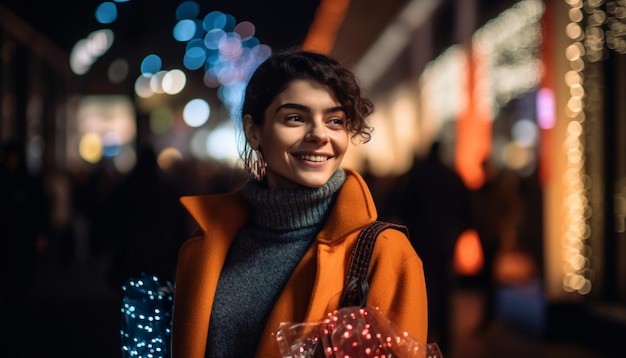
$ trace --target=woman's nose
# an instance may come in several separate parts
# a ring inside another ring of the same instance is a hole
[[[322,124],[311,124],[310,128],[305,137],[305,140],[318,142],[319,143],[323,143],[327,142],[329,137],[326,129],[324,125]]]

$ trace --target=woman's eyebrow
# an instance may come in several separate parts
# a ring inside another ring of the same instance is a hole
[[[301,104],[293,103],[284,103],[277,108],[276,111],[277,112],[284,108],[291,109],[295,109],[307,112],[311,112],[311,111],[310,107]],[[330,113],[342,111],[345,112],[345,110],[344,106],[334,106],[336,107],[331,107],[323,110],[324,113]]]

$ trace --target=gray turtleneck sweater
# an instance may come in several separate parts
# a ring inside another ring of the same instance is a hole
[[[242,192],[253,208],[252,218],[236,235],[228,253],[218,284],[210,320],[206,357],[253,357],[267,319],[279,295],[291,274],[322,228],[331,210],[335,197],[345,180],[345,172],[339,169],[324,186],[314,189],[309,188],[269,190],[260,183],[252,181],[245,185]]]

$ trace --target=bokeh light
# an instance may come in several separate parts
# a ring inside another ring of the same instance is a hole
[[[70,67],[75,74],[81,75],[87,73],[94,62],[110,49],[114,41],[114,35],[112,31],[107,29],[93,31],[85,38],[78,41],[73,47],[70,54]]]
[[[169,70],[163,77],[162,82],[161,88],[162,86],[164,92],[170,95],[174,95],[182,91],[185,87],[187,80],[185,73],[181,70],[177,69]]]
[[[148,55],[142,60],[140,69],[142,74],[147,75],[156,73],[160,71],[162,67],[162,61],[159,55],[153,54]]]
[[[104,24],[109,24],[114,22],[117,18],[117,9],[116,5],[112,2],[103,2],[99,5],[98,5],[95,11],[95,17],[98,22]]]
[[[107,74],[108,78],[111,83],[118,84],[122,82],[127,78],[129,71],[129,66],[127,61],[123,58],[119,58],[113,61],[112,61],[108,68]]]
[[[171,147],[167,147],[160,151],[157,156],[157,163],[160,169],[164,171],[169,171],[173,169],[177,164],[183,160],[183,157],[181,153],[178,149]]]
[[[200,127],[208,121],[210,114],[210,106],[205,100],[200,98],[196,98],[189,101],[185,106],[183,112],[183,119],[185,123],[191,127]]]
[[[533,147],[537,144],[538,140],[538,128],[534,121],[527,119],[520,119],[513,124],[511,131],[511,136],[515,142],[523,147]]]
[[[81,158],[89,163],[96,163],[100,161],[103,155],[102,150],[102,142],[100,136],[96,133],[87,133],[80,138],[78,151]]]
[[[177,6],[175,13],[176,19],[180,20],[187,19],[192,19],[196,18],[199,14],[200,8],[199,4],[195,1],[185,1]]]
[[[185,19],[178,22],[175,26],[173,30],[173,35],[174,39],[181,42],[185,42],[193,39],[197,31],[196,23],[192,20],[188,19]]]
[[[231,164],[233,164],[238,160],[237,135],[235,125],[231,122],[227,123],[217,127],[209,133],[206,142],[206,150],[209,156],[217,160]]]

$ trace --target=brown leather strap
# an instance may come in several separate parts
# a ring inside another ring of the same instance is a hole
[[[378,220],[370,224],[361,231],[353,249],[347,275],[345,279],[344,290],[340,303],[340,307],[352,306],[357,305],[364,307],[366,302],[368,288],[367,275],[375,242],[379,234],[386,229],[391,228],[401,231],[408,236],[408,230],[405,226],[393,223]]]

